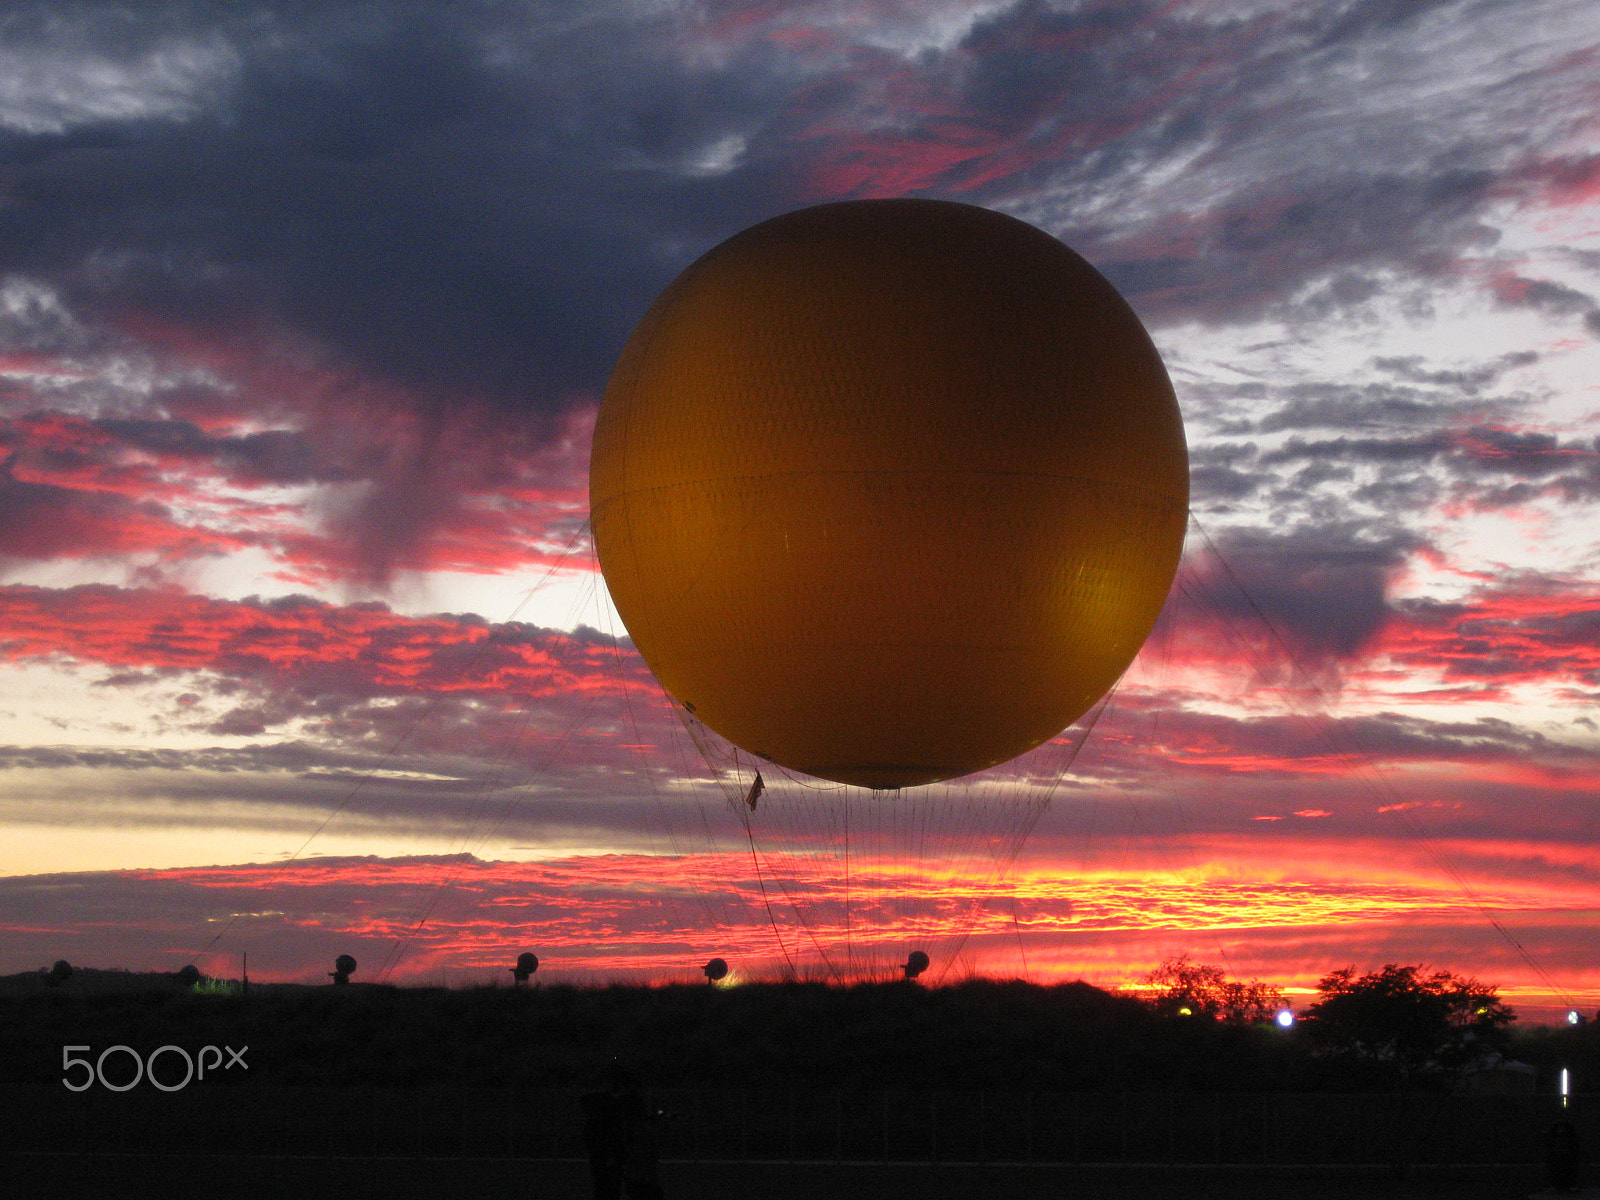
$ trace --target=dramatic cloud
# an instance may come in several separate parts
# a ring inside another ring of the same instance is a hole
[[[1568,990],[1595,988],[1580,948],[1597,869],[1591,835],[1600,689],[1600,264],[1599,27],[1588,0],[1325,0],[1295,5],[1019,0],[762,4],[356,2],[137,6],[21,0],[0,13],[0,796],[15,966],[134,943],[173,963],[228,926],[282,976],[314,977],[356,938],[364,964],[406,945],[399,969],[493,970],[529,936],[574,971],[673,974],[718,948],[764,965],[816,960],[839,972],[903,952],[912,934],[973,968],[1127,979],[1183,949],[1289,983],[1361,955],[1510,973],[1521,989],[1551,991],[1463,897],[1463,885],[1542,948]],[[814,201],[906,195],[969,200],[1029,219],[1079,250],[1127,294],[1169,364],[1191,443],[1194,524],[1179,584],[1144,655],[1102,710],[1022,762],[892,803],[767,773],[757,808],[745,804],[755,765],[663,701],[607,608],[586,531],[589,430],[615,354],[653,296],[696,255],[750,223]]]

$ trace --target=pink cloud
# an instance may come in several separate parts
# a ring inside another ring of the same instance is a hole
[[[533,697],[616,691],[644,680],[638,660],[603,640],[515,625],[493,626],[473,616],[400,616],[378,602],[339,606],[303,597],[232,602],[175,591],[135,591],[98,584],[58,590],[20,586],[0,588],[0,656],[16,661],[68,658],[120,668],[203,671],[262,680],[298,681],[322,687],[370,692],[469,692]]]

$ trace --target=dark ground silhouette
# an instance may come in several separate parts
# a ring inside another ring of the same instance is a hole
[[[1527,1167],[1413,1172],[1402,1180],[1385,1171],[1312,1172],[1295,1170],[1086,1168],[1033,1166],[902,1166],[763,1163],[665,1164],[661,1167],[665,1193],[672,1200],[727,1200],[731,1196],[757,1196],[767,1200],[1035,1200],[1039,1197],[1069,1197],[1080,1200],[1424,1200],[1522,1200],[1543,1184]],[[590,1193],[587,1161],[521,1162],[514,1160],[359,1159],[106,1156],[2,1156],[0,1168],[17,1195],[92,1195],[112,1200],[168,1194],[176,1181],[185,1181],[237,1200],[279,1200],[283,1197],[382,1197],[386,1200],[436,1200],[441,1196],[587,1197]]]
[[[811,983],[587,988],[546,984],[453,990],[350,983],[343,987],[252,984],[249,994],[202,994],[167,976],[110,986],[114,973],[80,969],[51,987],[38,975],[0,988],[0,1084],[59,1083],[62,1046],[251,1045],[250,1070],[217,1084],[401,1087],[589,1087],[610,1062],[624,1062],[648,1086],[1098,1092],[1153,1090],[1247,1092],[1385,1091],[1397,1086],[1382,1064],[1330,1055],[1305,1028],[1164,1016],[1136,999],[1079,983],[1048,985],[983,980],[936,988],[909,981],[842,987]],[[1535,1066],[1534,1087],[1553,1094],[1561,1066],[1579,1081],[1600,1081],[1600,1021],[1577,1026],[1513,1031],[1509,1056]],[[1412,1090],[1447,1090],[1461,1081],[1423,1071],[1403,1081]]]

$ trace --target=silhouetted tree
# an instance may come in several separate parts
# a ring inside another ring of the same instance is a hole
[[[46,974],[45,979],[47,986],[58,986],[70,979],[74,970],[66,960],[57,960]]]
[[[184,965],[175,975],[175,980],[182,986],[191,988],[201,980],[201,973],[193,963]]]
[[[1223,969],[1214,965],[1193,963],[1186,954],[1165,961],[1143,978],[1144,985],[1160,989],[1149,1001],[1159,1014],[1171,1016],[1195,1016],[1236,1023],[1270,1020],[1287,1003],[1280,990],[1256,979],[1247,983],[1228,979]]]
[[[1495,987],[1442,970],[1425,975],[1423,966],[1390,964],[1360,977],[1353,966],[1334,971],[1318,981],[1321,998],[1304,1013],[1307,1033],[1324,1048],[1388,1069],[1407,1080],[1422,1070],[1438,1070],[1450,1077],[1492,1053],[1504,1052],[1516,1013],[1499,998]]]
[[[530,977],[537,971],[539,963],[537,956],[529,951],[518,956],[516,965],[510,970],[514,977],[514,986],[525,986]]]
[[[357,969],[357,962],[351,955],[343,954],[336,959],[335,966],[335,971],[330,973],[335,985],[348,985],[350,975]]]
[[[920,950],[911,951],[907,961],[902,968],[906,979],[915,979],[928,969],[930,961],[926,953]]]

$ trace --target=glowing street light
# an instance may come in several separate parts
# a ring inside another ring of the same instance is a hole
[[[1286,1008],[1278,1012],[1274,1018],[1278,1026],[1284,1029],[1290,1028],[1295,1023],[1295,1016],[1293,1012]]]

